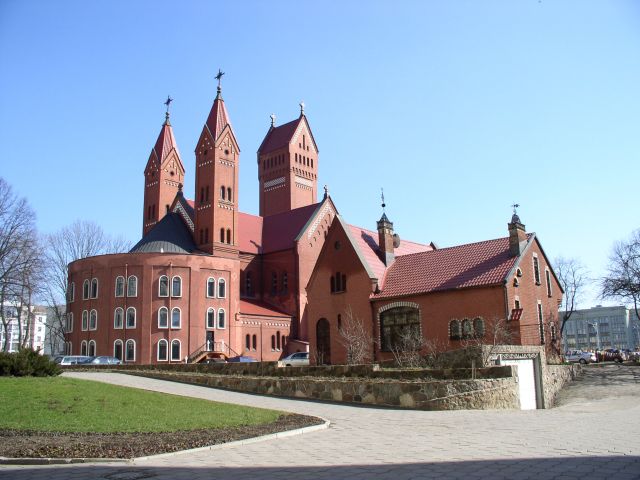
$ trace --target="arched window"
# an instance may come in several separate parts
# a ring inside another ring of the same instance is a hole
[[[462,334],[463,338],[470,338],[473,334],[473,325],[470,319],[466,318],[462,320]]]
[[[93,278],[91,282],[91,298],[94,299],[98,297],[98,280],[97,278]]]
[[[95,340],[90,340],[88,344],[88,356],[96,356],[96,344]]]
[[[276,348],[277,350],[281,350],[281,342],[280,333],[279,330],[276,334]]]
[[[286,342],[287,337],[284,335],[282,335],[281,338],[281,346],[283,350],[284,350]]]
[[[218,283],[218,298],[225,298],[226,296],[226,284],[224,279],[223,278],[219,278]]]
[[[223,186],[221,186],[220,189],[220,198],[223,200],[225,200],[226,194],[226,188]]]
[[[181,345],[180,340],[177,339],[173,339],[171,343],[171,360],[174,361],[180,361],[181,359]]]
[[[316,359],[318,365],[331,364],[331,338],[329,321],[325,318],[320,318],[316,324]]]
[[[174,276],[172,280],[172,289],[171,293],[172,297],[181,297],[182,295],[181,282],[181,277],[177,276]]]
[[[207,286],[206,290],[207,294],[205,295],[210,298],[214,298],[215,296],[215,279],[211,277],[210,276],[207,280]]]
[[[220,329],[224,329],[226,321],[225,320],[225,310],[221,308],[218,311],[218,328]]]
[[[276,340],[275,335],[272,335],[271,338],[271,350],[274,351],[276,350]]]
[[[67,293],[68,302],[73,302],[75,299],[75,283],[73,282],[71,282],[68,287],[68,295]]]
[[[220,228],[220,243],[224,243],[225,237],[225,233],[224,228]]]
[[[403,306],[401,307],[395,307],[380,313],[380,338],[382,349],[386,351],[399,350],[407,350],[416,344],[420,345],[422,343],[420,323],[420,316],[418,308],[409,306]]]
[[[252,349],[255,350],[257,349],[257,335],[254,334],[252,337]]]
[[[169,293],[169,283],[168,278],[166,275],[162,275],[159,279],[159,287],[158,296],[161,297],[168,297]]]
[[[89,330],[96,330],[97,328],[98,316],[97,312],[94,308],[90,313],[89,320]]]
[[[168,309],[165,307],[160,307],[158,311],[158,328],[160,329],[164,329],[168,328]]]
[[[252,272],[248,271],[250,272],[246,272],[245,279],[245,292],[247,296],[253,296],[252,287]]]
[[[232,190],[229,186],[227,189],[227,197],[228,201],[232,202]]]
[[[123,297],[124,295],[124,277],[122,276],[118,276],[117,278],[116,276],[115,287],[115,297]]]
[[[251,338],[249,334],[246,334],[245,341],[245,348],[246,350],[250,350],[251,346]]]
[[[67,355],[71,355],[72,353],[72,342],[65,342],[65,354]]]
[[[137,295],[137,288],[138,280],[136,276],[132,275],[128,277],[127,284],[127,296],[130,297],[136,297]]]
[[[134,307],[128,307],[126,311],[126,328],[135,328],[136,326],[136,311]]]
[[[90,287],[89,281],[87,278],[83,283],[83,298],[84,300],[89,299]]]
[[[114,340],[113,356],[121,361],[123,360],[123,344],[122,340]]]
[[[82,313],[82,322],[81,329],[84,331],[88,330],[88,311],[84,310]]]
[[[450,321],[449,326],[449,335],[450,339],[455,340],[459,340],[462,336],[461,324],[459,320],[455,319],[454,319]]]
[[[136,355],[136,344],[134,340],[130,339],[126,341],[125,356],[125,361],[131,361],[131,362],[135,361]]]
[[[88,341],[84,340],[81,343],[81,355],[87,356],[87,342]]]
[[[114,312],[114,329],[122,329],[124,325],[124,312],[122,308],[121,307],[117,307]]]
[[[167,340],[163,339],[162,339],[158,341],[157,350],[157,360],[160,361],[167,361],[168,357],[168,344]]]
[[[282,285],[282,289],[281,289],[283,294],[288,294],[288,276],[287,272],[283,272],[282,275],[282,279],[281,281]]]
[[[480,317],[476,317],[473,321],[473,325],[474,337],[476,338],[480,338],[484,337],[485,333],[485,327],[484,320]]]
[[[73,331],[73,314],[74,313],[70,312],[66,315],[65,320],[65,333],[69,333]]]
[[[215,312],[214,308],[209,308],[207,309],[206,318],[206,322],[207,328],[215,328]]]
[[[226,234],[226,242],[227,244],[231,244],[232,243],[231,238],[231,230],[229,229],[227,229]]]
[[[180,308],[176,307],[172,309],[171,318],[171,328],[173,328],[177,329],[181,328],[181,312]]]

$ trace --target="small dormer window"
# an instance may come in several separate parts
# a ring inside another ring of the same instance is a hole
[[[522,277],[523,274],[521,269],[519,268],[517,268],[516,272],[516,276],[518,277]]]

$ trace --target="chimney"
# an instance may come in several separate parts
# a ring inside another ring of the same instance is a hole
[[[510,256],[517,256],[521,254],[527,240],[527,236],[524,223],[522,224],[514,208],[514,212],[511,221],[508,225],[509,237],[509,250]]]
[[[378,242],[382,258],[382,260],[387,267],[391,265],[395,259],[394,250],[394,237],[393,224],[387,217],[385,212],[377,223],[377,227],[379,238],[379,242]]]

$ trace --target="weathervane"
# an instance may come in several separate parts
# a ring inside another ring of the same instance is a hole
[[[517,213],[516,209],[521,206],[519,205],[521,204],[515,203],[510,206],[513,208],[513,214],[516,215],[517,215]]]
[[[301,101],[299,105],[300,107],[300,114],[303,115],[304,115],[304,111],[305,105],[304,101]]]
[[[383,209],[383,213],[385,211],[386,203],[385,205],[384,192],[382,186],[381,189],[381,199],[382,203],[381,205]]]
[[[271,126],[274,126],[276,118],[276,115],[272,113],[270,116],[271,120]]]

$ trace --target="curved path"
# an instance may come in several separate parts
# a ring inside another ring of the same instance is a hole
[[[134,480],[146,478],[174,480],[223,479],[391,479],[395,480],[431,478],[446,479],[572,479],[608,477],[623,480],[640,479],[640,367],[610,367],[587,367],[583,377],[563,391],[559,407],[551,410],[525,411],[458,411],[434,412],[371,408],[251,395],[111,373],[69,373],[70,376],[182,395],[325,417],[332,422],[329,429],[311,433],[244,445],[136,461],[132,464],[87,464],[56,466],[0,466],[0,478],[39,480],[85,479]]]

